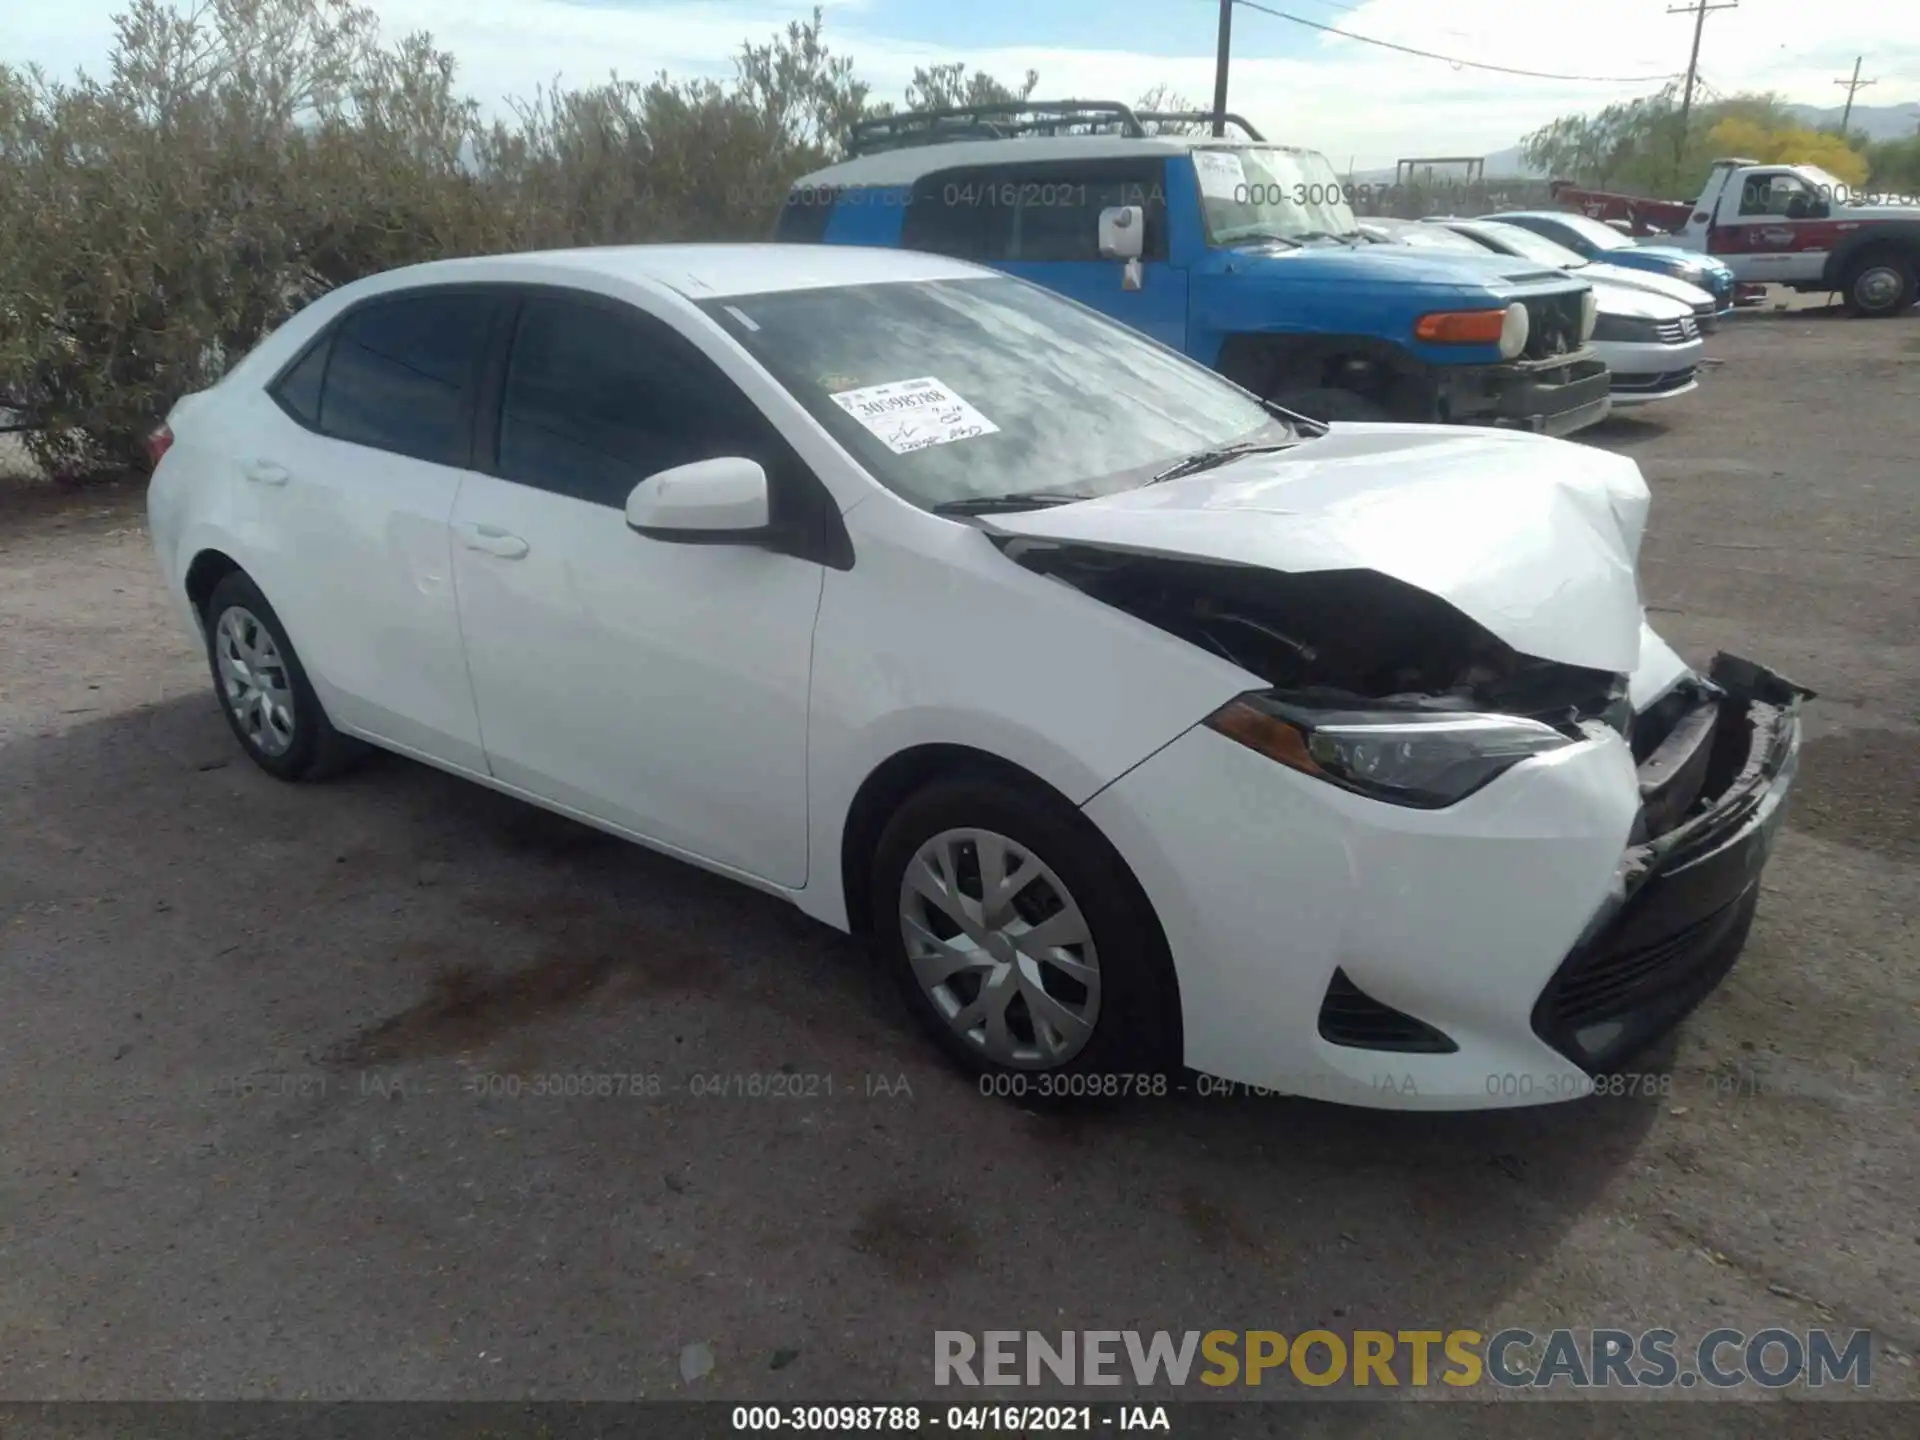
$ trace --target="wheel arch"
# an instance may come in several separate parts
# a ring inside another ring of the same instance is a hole
[[[841,828],[839,874],[849,933],[863,935],[867,929],[870,873],[875,849],[889,819],[910,794],[938,780],[964,776],[996,778],[1020,787],[1037,790],[1078,813],[1079,807],[1056,786],[1028,768],[976,747],[952,742],[920,743],[896,752],[872,769],[855,791]]]
[[[207,605],[219,583],[232,573],[247,573],[239,562],[223,550],[213,547],[199,549],[188,566],[183,581],[183,587],[194,615],[204,631]]]
[[[1822,284],[1829,291],[1843,288],[1848,271],[1865,254],[1883,249],[1905,255],[1909,262],[1920,270],[1920,221],[1897,221],[1870,225],[1849,236],[1834,248],[1823,267]]]

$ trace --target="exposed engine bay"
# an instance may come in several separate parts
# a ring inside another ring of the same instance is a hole
[[[1443,599],[1374,570],[1358,569],[1291,574],[1254,567],[1111,551],[1101,548],[1014,539],[1001,542],[1009,558],[1222,657],[1287,693],[1332,706],[1364,700],[1369,708],[1461,709],[1523,715],[1574,733],[1582,722],[1599,720],[1626,734],[1631,719],[1626,676],[1526,657]]]

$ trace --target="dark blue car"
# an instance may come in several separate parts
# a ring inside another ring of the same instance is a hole
[[[1480,218],[1516,225],[1542,235],[1578,253],[1586,259],[1667,275],[1704,289],[1714,296],[1722,317],[1732,312],[1735,304],[1735,272],[1726,264],[1703,254],[1675,246],[1641,244],[1602,221],[1583,215],[1559,211],[1505,212]]]

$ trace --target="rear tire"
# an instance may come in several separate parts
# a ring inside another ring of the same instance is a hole
[[[210,672],[222,712],[241,747],[262,770],[282,781],[318,780],[343,771],[365,755],[366,745],[337,731],[330,723],[278,617],[257,584],[237,570],[219,581],[208,600],[204,614]]]
[[[1331,388],[1313,388],[1288,391],[1270,397],[1271,403],[1319,422],[1385,422],[1393,419],[1385,407],[1365,396],[1349,391]]]
[[[951,1058],[982,1077],[982,1086],[1028,1101],[1167,1093],[1180,1057],[1179,991],[1157,917],[1117,852],[1085,817],[1061,800],[993,776],[959,776],[933,782],[904,801],[878,839],[871,870],[871,937],[881,963],[893,973],[908,1006]]]
[[[1860,257],[1850,266],[1844,282],[1844,303],[1848,313],[1856,317],[1877,318],[1900,313],[1912,307],[1920,297],[1914,254],[1882,249]]]

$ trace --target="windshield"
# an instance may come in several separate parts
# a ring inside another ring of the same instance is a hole
[[[1553,221],[1563,224],[1598,248],[1608,250],[1633,247],[1635,242],[1629,237],[1603,222],[1584,215],[1572,213],[1562,213],[1550,217]]]
[[[1484,256],[1489,253],[1487,247],[1443,225],[1419,223],[1412,223],[1385,232],[1391,241],[1411,246]]]
[[[1548,238],[1520,226],[1494,222],[1480,222],[1469,233],[1482,233],[1509,253],[1546,266],[1563,269],[1575,269],[1588,265],[1588,261],[1576,252]]]
[[[1285,442],[1293,431],[1255,399],[1196,364],[1041,288],[1003,276],[810,289],[701,302],[702,308],[748,350],[881,484],[924,508],[1007,494],[1083,498],[1134,488],[1195,451],[1246,442]]]
[[[1209,244],[1220,248],[1266,237],[1299,241],[1314,237],[1346,237],[1358,232],[1354,214],[1336,174],[1324,157],[1313,152],[1269,147],[1196,147],[1193,154]]]

